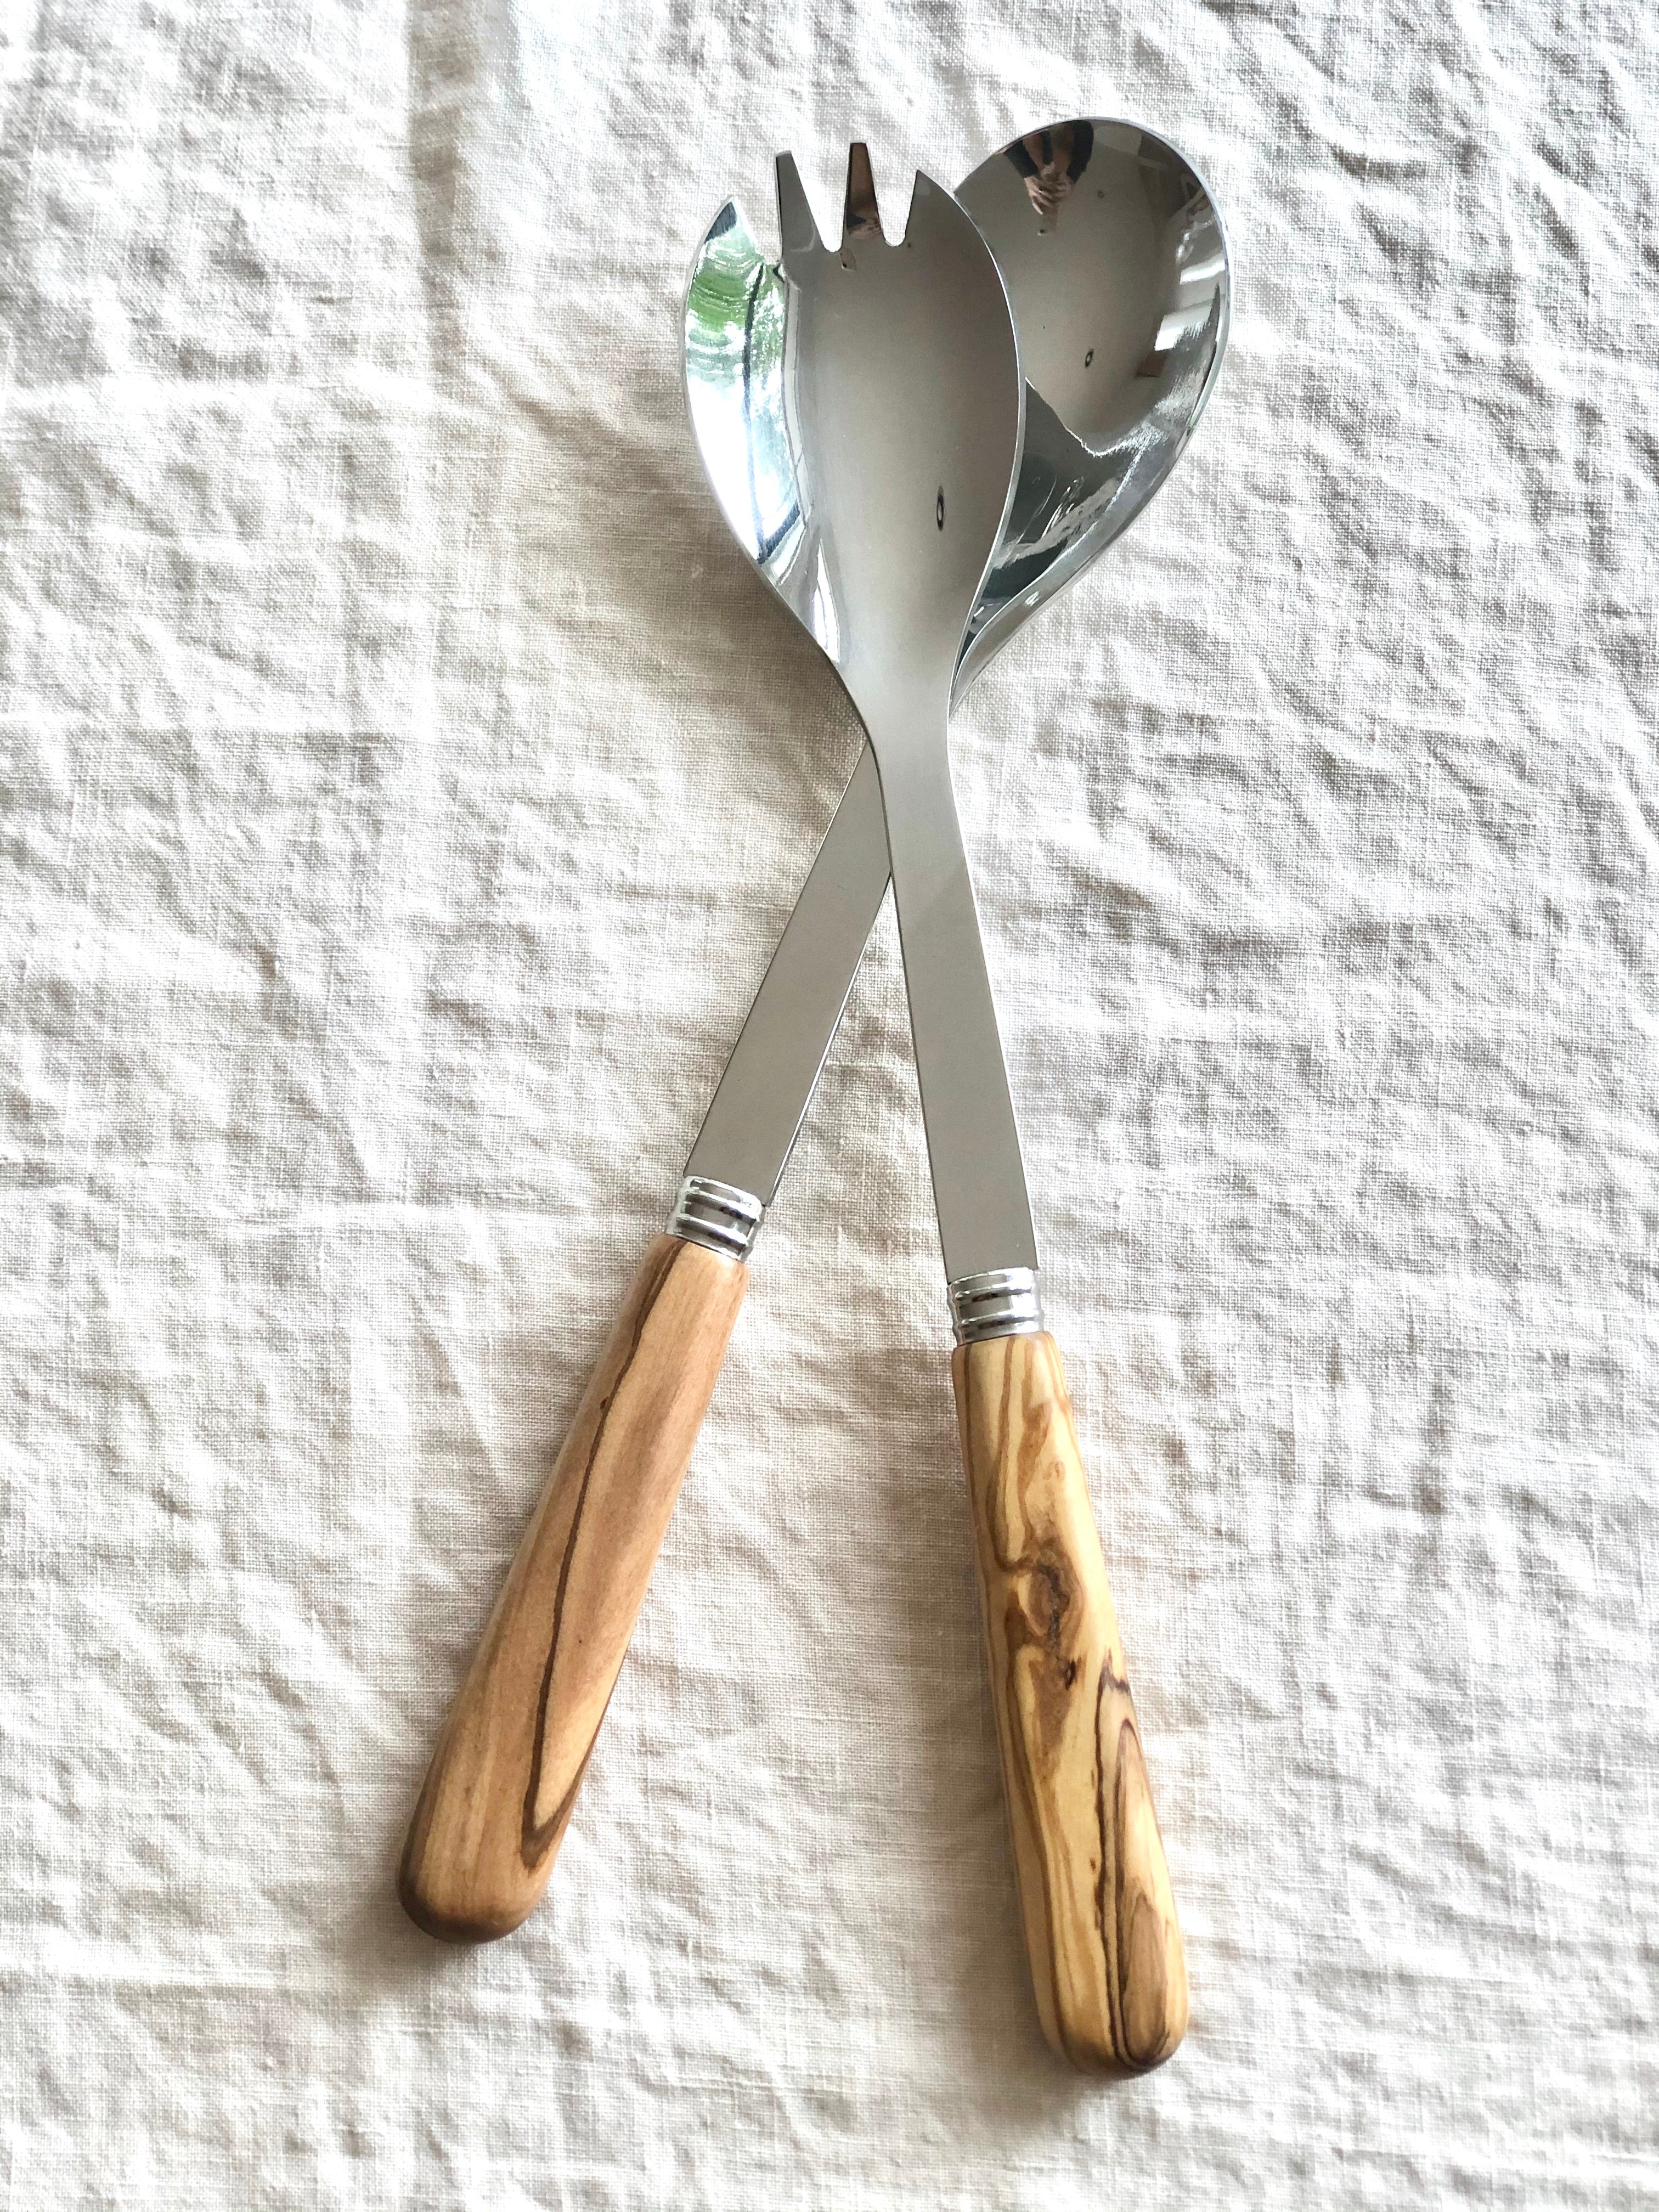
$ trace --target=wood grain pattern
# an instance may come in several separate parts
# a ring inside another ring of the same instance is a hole
[[[748,1284],[747,1267],[666,1235],[648,1249],[591,1379],[434,1753],[407,1839],[398,1885],[405,1910],[428,1932],[453,1941],[480,1941],[502,1936],[520,1923],[541,1896],[569,1820]]]
[[[1042,2029],[1054,2049],[1084,2069],[1141,2071],[1170,2057],[1187,2029],[1188,2001],[1183,1948],[1148,1782],[1111,1592],[1078,1449],[1058,1349],[1048,1335],[1000,1337],[957,1349],[952,1366],[991,1680],[1026,1941]]]

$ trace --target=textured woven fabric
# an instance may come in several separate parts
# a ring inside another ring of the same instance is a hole
[[[12,2207],[1078,2208],[1659,2204],[1659,1665],[1656,1641],[1659,33],[1650,9],[1531,1],[10,0],[0,11],[0,2130]],[[1189,2039],[1158,2075],[1103,2087],[1074,2077],[1042,2043],[1018,1936],[988,1692],[983,1687],[924,1150],[890,912],[758,1255],[746,1309],[549,1897],[518,1935],[475,1953],[445,1950],[402,1917],[392,1891],[402,1831],[440,1721],[628,1276],[659,1225],[702,1108],[855,751],[857,732],[811,645],[757,586],[702,483],[683,416],[679,287],[702,222],[734,189],[763,236],[771,155],[793,144],[826,217],[848,140],[901,208],[918,163],[945,181],[1040,120],[1131,114],[1157,125],[1203,168],[1230,222],[1235,334],[1217,397],[1176,477],[1118,549],[997,662],[958,725],[957,769],[1043,1246],[1183,1917],[1194,1995]]]

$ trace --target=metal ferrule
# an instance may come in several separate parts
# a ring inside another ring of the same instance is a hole
[[[748,1259],[764,1214],[763,1202],[749,1192],[709,1178],[690,1176],[682,1181],[669,1224],[670,1234],[701,1245],[721,1256],[742,1261]]]
[[[947,1285],[947,1295],[957,1343],[964,1345],[994,1337],[1041,1333],[1043,1324],[1036,1272],[1027,1267],[986,1271],[961,1278]]]

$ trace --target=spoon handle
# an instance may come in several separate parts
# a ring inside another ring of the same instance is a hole
[[[407,1838],[398,1887],[406,1911],[428,1933],[453,1941],[484,1941],[510,1933],[539,1901],[568,1824],[748,1284],[747,1265],[667,1234],[649,1247],[592,1374],[434,1751]]]
[[[1167,2058],[1185,2034],[1189,2005],[1183,1948],[1142,1752],[1111,1590],[1084,1474],[1057,1346],[1048,1334],[1000,1336],[958,1346],[952,1364],[989,1670],[1028,1954],[1043,2033],[1057,2052],[1090,2070],[1143,2071]]]

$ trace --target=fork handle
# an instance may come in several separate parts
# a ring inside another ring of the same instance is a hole
[[[991,1683],[1027,1949],[1043,2030],[1055,2051],[1085,2069],[1143,2071],[1167,2058],[1185,2034],[1189,2005],[1183,1948],[1142,1752],[1111,1590],[1079,1455],[1058,1347],[1046,1333],[993,1338],[957,1347],[952,1365]]]
[[[398,1887],[405,1911],[428,1932],[452,1941],[483,1941],[511,1932],[539,1900],[568,1822],[748,1283],[746,1265],[667,1234],[649,1247],[592,1374],[435,1749],[408,1834]]]

